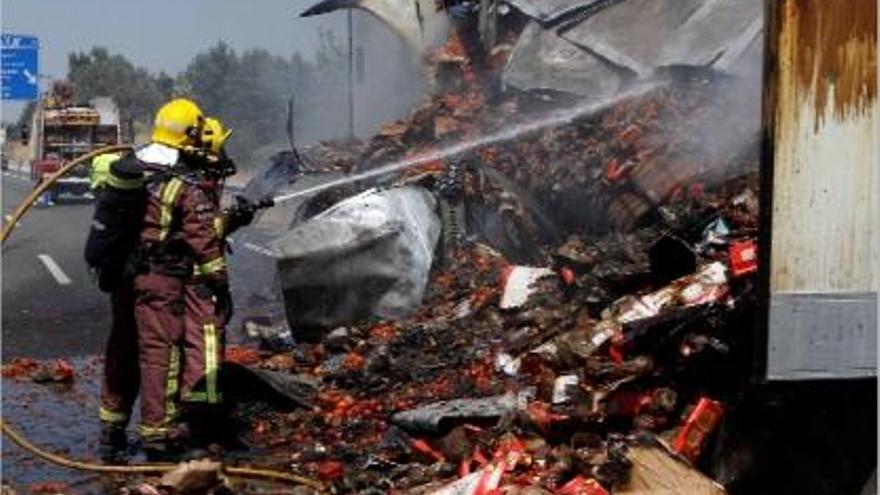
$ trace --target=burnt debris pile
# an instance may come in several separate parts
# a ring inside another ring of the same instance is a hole
[[[379,310],[327,326],[309,343],[287,308],[294,344],[284,352],[234,348],[228,358],[253,368],[312,381],[316,390],[305,406],[282,411],[250,405],[237,410],[250,426],[244,442],[269,449],[274,463],[322,478],[342,491],[416,493],[643,493],[658,486],[673,490],[683,482],[700,494],[724,491],[699,472],[721,418],[744,388],[749,372],[757,263],[757,113],[745,122],[743,108],[759,102],[745,100],[739,82],[704,69],[670,68],[616,96],[598,102],[560,93],[502,90],[497,81],[509,46],[502,31],[493,50],[476,50],[467,34],[458,29],[434,56],[438,91],[405,119],[387,125],[367,143],[325,143],[306,153],[313,166],[356,174],[400,161],[416,164],[369,183],[380,188],[414,187],[431,192],[442,229],[418,305],[391,319]],[[315,212],[351,194],[352,187],[321,193]],[[308,221],[337,218],[346,207],[335,206]],[[322,271],[301,285],[319,287]]]

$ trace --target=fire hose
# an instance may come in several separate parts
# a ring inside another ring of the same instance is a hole
[[[20,433],[14,429],[4,420],[0,418],[0,427],[3,433],[12,440],[15,444],[38,457],[59,466],[75,470],[102,473],[129,474],[161,474],[175,469],[177,465],[169,464],[108,465],[75,460],[46,451],[30,442]],[[327,490],[323,484],[315,480],[289,473],[274,470],[246,467],[224,466],[222,470],[227,475],[231,477],[282,482],[307,486],[323,493]]]
[[[73,470],[102,473],[133,474],[161,474],[175,469],[176,465],[168,464],[106,465],[72,459],[50,452],[35,445],[0,417],[0,428],[3,434],[24,450],[50,463]],[[0,234],[0,246],[5,242],[20,220],[30,209],[36,200],[59,179],[78,166],[101,154],[132,150],[130,145],[114,145],[98,149],[70,161],[36,187],[22,202],[16,209]],[[274,470],[245,467],[223,466],[224,473],[232,477],[262,480],[304,485],[323,493],[328,490],[321,482],[294,474]]]
[[[95,150],[79,157],[69,162],[61,167],[53,174],[39,184],[18,206],[8,222],[0,233],[0,244],[4,243],[11,232],[17,225],[19,221],[31,208],[36,200],[56,182],[76,167],[84,163],[101,154],[132,150],[131,145],[112,145]]]

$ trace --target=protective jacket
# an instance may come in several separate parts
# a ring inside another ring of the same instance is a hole
[[[152,182],[147,185],[147,198],[140,236],[140,241],[152,270],[184,278],[192,275],[209,278],[219,283],[225,283],[227,277],[223,246],[222,217],[212,192],[202,187],[196,177],[184,175],[172,175],[168,180]]]
[[[174,172],[147,182],[145,207],[139,238],[140,250],[146,266],[135,280],[135,313],[138,325],[141,378],[141,437],[150,444],[173,441],[180,422],[181,400],[217,401],[217,371],[222,355],[222,322],[215,317],[213,292],[227,285],[227,270],[224,255],[223,233],[219,229],[223,222],[219,207],[218,191],[206,186],[197,173],[187,171],[186,165],[180,163],[169,167]],[[189,288],[197,282],[198,287],[209,288],[207,296],[194,299]],[[198,314],[199,318],[187,318],[191,314]]]

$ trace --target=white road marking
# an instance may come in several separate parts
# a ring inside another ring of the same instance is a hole
[[[68,285],[72,283],[71,279],[67,276],[57,263],[47,254],[39,254],[37,257],[41,260],[50,273],[55,279],[59,285]]]
[[[12,179],[20,181],[23,181],[28,180],[28,177],[19,173],[7,171],[2,173],[3,176]]]

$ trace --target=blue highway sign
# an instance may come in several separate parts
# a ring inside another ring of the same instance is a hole
[[[39,45],[37,37],[5,33],[0,36],[2,43],[0,53],[2,57],[2,65],[0,69],[2,77],[2,100],[34,100],[38,98],[38,53]]]

